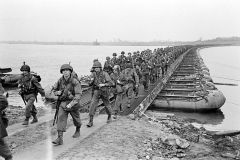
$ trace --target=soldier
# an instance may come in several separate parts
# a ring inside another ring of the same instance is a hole
[[[116,119],[117,117],[117,113],[118,115],[119,110],[121,110],[122,101],[123,95],[123,78],[124,78],[122,73],[120,71],[120,66],[116,65],[115,64],[113,72],[110,76],[113,82],[115,83],[113,95],[114,93],[116,96],[114,107],[114,114],[113,118]]]
[[[93,88],[93,96],[91,101],[89,113],[90,119],[88,124],[86,125],[89,127],[93,126],[93,118],[97,107],[100,99],[102,99],[103,102],[105,106],[107,114],[108,114],[107,123],[111,122],[112,120],[111,115],[112,113],[110,104],[109,99],[109,94],[108,87],[110,87],[114,85],[114,84],[107,72],[104,71],[103,72],[101,63],[97,61],[98,62],[94,62],[93,66],[94,70],[94,72],[92,72],[92,78],[89,84],[89,86],[92,86]]]
[[[71,73],[73,72],[72,67],[68,64],[63,64],[60,69],[60,73],[64,75],[54,84],[52,90],[57,97],[58,95],[59,106],[55,106],[58,107],[58,119],[57,124],[58,138],[54,141],[51,143],[58,145],[62,145],[63,143],[63,132],[66,132],[67,120],[69,112],[72,117],[74,125],[76,126],[76,130],[72,138],[76,138],[80,136],[80,128],[82,124],[81,122],[79,110],[80,108],[80,100],[82,93],[81,85],[77,79],[73,77]]]
[[[126,57],[126,61],[127,63],[131,63],[133,65],[134,64],[133,59],[130,52],[128,53],[128,57]]]
[[[125,55],[124,56],[125,52],[123,51],[122,50],[121,55],[118,59],[119,59],[119,63],[121,70],[121,71],[125,69],[125,65],[127,61],[127,59]]]
[[[8,122],[3,120],[8,120],[4,118],[5,114],[4,109],[6,109],[8,106],[8,102],[5,96],[4,95],[4,90],[2,86],[2,84],[0,81],[0,156],[1,156],[7,160],[12,160],[12,154],[10,149],[9,149],[8,145],[5,140],[4,138],[8,136],[6,128],[8,124]]]
[[[135,95],[135,99],[137,99],[138,98],[139,90],[140,85],[142,76],[142,72],[140,68],[140,64],[136,64],[135,70],[139,78],[139,85],[135,85],[134,89]]]
[[[110,75],[113,71],[113,67],[111,63],[109,55],[108,57],[107,55],[106,60],[104,64],[103,70],[105,71]]]
[[[144,88],[145,91],[148,91],[150,76],[150,68],[145,60],[144,59],[141,66],[142,76],[142,81]]]
[[[135,84],[135,87],[138,87],[139,85],[139,77],[138,77],[136,72],[133,68],[132,64],[131,63],[127,63],[126,65],[126,69],[124,69],[122,73],[123,73],[124,79],[123,77],[124,83],[124,89],[126,92],[126,94],[128,98],[127,107],[130,108],[130,106],[132,98],[133,90]]]
[[[25,107],[25,116],[26,118],[22,124],[23,125],[28,125],[29,123],[29,119],[31,116],[32,114],[33,118],[31,124],[38,122],[37,116],[37,110],[34,104],[34,102],[36,99],[38,92],[41,94],[43,102],[44,100],[45,102],[45,94],[44,90],[35,76],[33,76],[30,72],[30,67],[24,63],[24,64],[25,65],[21,66],[20,71],[22,71],[20,78],[17,83],[18,83],[18,88],[20,88],[21,89],[19,93],[21,95],[24,102],[26,106]]]
[[[117,54],[115,53],[113,53],[113,59],[112,57],[111,62],[112,66],[116,65],[120,65],[118,63]]]

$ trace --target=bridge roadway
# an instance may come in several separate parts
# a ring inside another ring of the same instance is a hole
[[[143,86],[140,87],[139,96],[139,98],[135,99],[133,98],[130,108],[127,108],[127,97],[126,97],[122,100],[124,101],[122,106],[123,110],[120,115],[127,115],[131,113],[138,114],[144,113],[156,97],[161,91],[170,77],[177,68],[182,61],[186,54],[190,52],[195,52],[196,50],[196,48],[191,48],[178,57],[174,63],[169,67],[167,73],[163,76],[158,79],[154,84],[155,85],[150,85],[148,91],[144,91]]]

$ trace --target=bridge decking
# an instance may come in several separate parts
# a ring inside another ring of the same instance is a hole
[[[133,96],[132,102],[130,108],[127,108],[127,97],[126,97],[122,100],[125,102],[122,106],[123,110],[120,115],[127,115],[133,112],[140,112],[144,113],[156,97],[161,91],[166,84],[166,83],[173,73],[177,68],[182,61],[186,54],[190,52],[195,52],[196,48],[192,48],[184,53],[178,57],[174,63],[169,67],[167,72],[164,76],[159,78],[155,83],[154,85],[150,86],[149,85],[148,92],[144,91],[142,84],[139,91],[139,98],[136,99],[135,100]]]

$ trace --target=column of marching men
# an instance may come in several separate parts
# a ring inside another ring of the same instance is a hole
[[[129,52],[126,56],[124,50],[117,58],[117,53],[113,53],[112,57],[106,57],[106,60],[103,66],[96,58],[93,62],[93,65],[90,71],[91,75],[89,80],[89,84],[92,88],[92,97],[89,109],[89,120],[88,127],[92,127],[94,116],[99,100],[101,99],[105,107],[107,115],[107,123],[111,122],[113,117],[115,120],[122,109],[123,96],[127,96],[127,107],[129,108],[133,98],[137,99],[139,96],[139,88],[142,84],[145,92],[148,92],[149,85],[154,85],[157,80],[162,78],[167,72],[169,67],[181,54],[192,46],[175,46],[173,47],[159,48],[152,50],[148,49],[140,52],[138,51],[131,53]],[[66,130],[68,115],[70,114],[73,119],[73,123],[76,128],[73,138],[76,138],[80,136],[80,130],[82,123],[80,117],[80,101],[82,94],[81,83],[77,75],[70,64],[63,64],[60,68],[60,72],[62,75],[59,79],[53,86],[51,91],[58,97],[56,105],[56,113],[54,117],[54,123],[56,122],[57,126],[58,136],[52,143],[56,145],[63,145],[63,134]],[[19,94],[20,94],[25,104],[25,119],[21,125],[29,125],[29,120],[32,118],[31,124],[38,122],[37,113],[37,109],[34,104],[38,93],[40,93],[44,102],[45,100],[45,92],[40,83],[41,78],[32,72],[31,71],[30,66],[24,63],[20,70],[22,73],[18,83],[20,90]],[[4,110],[8,105],[7,99],[4,95],[4,90],[2,86],[2,82],[7,80],[3,77],[1,77],[0,86],[0,119],[1,123],[0,142],[0,155],[6,159],[12,159],[12,154],[8,147],[7,143],[4,139],[7,135],[6,129],[7,125],[7,121],[4,121],[6,118]],[[109,100],[110,96],[109,92],[113,93],[115,100],[113,109],[111,106]]]

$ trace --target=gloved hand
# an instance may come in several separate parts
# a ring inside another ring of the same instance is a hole
[[[71,104],[69,104],[65,107],[67,108],[68,108],[68,109],[72,107]]]
[[[56,96],[60,96],[62,93],[62,91],[56,91],[55,94]]]

